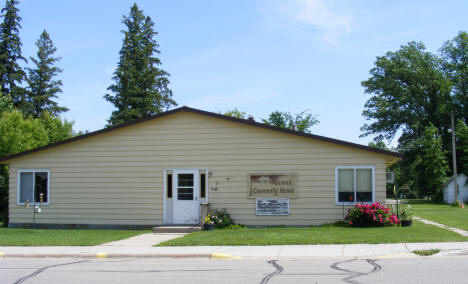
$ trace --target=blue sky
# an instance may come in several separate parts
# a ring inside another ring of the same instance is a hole
[[[215,112],[228,110],[234,107],[253,115],[257,121],[276,109],[296,113],[306,109],[319,116],[320,124],[313,127],[313,133],[366,145],[373,137],[359,138],[360,128],[365,121],[361,114],[368,95],[364,94],[361,82],[367,79],[376,57],[397,49],[401,45],[413,40],[425,43],[428,50],[436,52],[443,42],[452,38],[461,30],[468,30],[466,15],[468,11],[468,1],[387,1],[379,0],[337,1],[316,0],[184,1],[135,1],[154,21],[164,69],[171,74],[171,88],[178,104]],[[57,101],[70,109],[63,117],[75,121],[74,129],[92,131],[102,128],[113,109],[112,105],[103,99],[117,63],[122,40],[122,15],[127,14],[134,1],[114,0],[74,1],[52,0],[22,0],[20,6],[23,27],[20,33],[23,44],[23,55],[27,57],[34,55],[36,51],[34,44],[43,29],[48,31],[62,58],[59,66],[65,70],[60,76],[63,82],[63,92]]]

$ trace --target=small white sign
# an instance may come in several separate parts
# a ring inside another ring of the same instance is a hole
[[[256,201],[256,215],[289,215],[289,199],[287,198],[257,198]]]

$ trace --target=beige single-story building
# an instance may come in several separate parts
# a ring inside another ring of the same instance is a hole
[[[400,154],[334,139],[275,127],[249,120],[239,119],[187,107],[181,107],[143,119],[97,131],[0,159],[0,164],[9,165],[9,226],[15,227],[31,225],[33,216],[33,203],[39,203],[42,194],[41,212],[34,215],[37,225],[51,227],[149,227],[166,224],[199,224],[203,218],[200,208],[225,209],[237,223],[249,225],[317,225],[343,219],[346,208],[358,202],[385,202],[386,182],[386,168],[400,159]]]

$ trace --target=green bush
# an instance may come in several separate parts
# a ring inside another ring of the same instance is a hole
[[[204,224],[211,224],[215,226],[215,228],[223,228],[228,227],[232,225],[234,225],[234,223],[232,219],[227,211],[223,209],[224,210],[216,210],[209,212],[207,216],[205,217]]]

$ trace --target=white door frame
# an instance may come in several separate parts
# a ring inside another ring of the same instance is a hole
[[[196,186],[198,187],[198,191],[196,194],[197,205],[198,211],[198,220],[197,225],[200,219],[199,213],[200,214],[199,205],[202,201],[208,203],[209,192],[208,188],[208,180],[209,172],[208,168],[164,168],[163,171],[163,224],[175,224],[174,207],[177,197],[177,185],[175,181],[176,176],[175,172],[188,172],[195,171],[199,181],[200,173],[205,172],[205,183],[206,189],[205,194],[206,198],[200,198],[199,194],[200,194],[199,182],[197,182]],[[172,172],[173,183],[172,184],[172,200],[167,198],[167,175]],[[167,210],[171,210],[172,216],[168,216]],[[172,202],[172,206],[168,207],[168,202]]]

